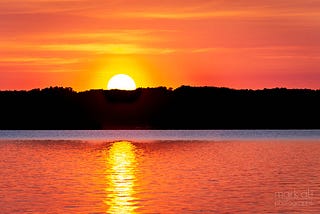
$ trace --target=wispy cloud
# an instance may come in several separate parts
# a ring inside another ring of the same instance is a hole
[[[200,12],[161,12],[155,11],[157,12],[131,12],[120,14],[120,16],[123,16],[139,18],[147,18],[168,19],[200,19],[218,17],[231,17],[248,16],[252,16],[257,14],[257,12],[253,11],[220,11],[204,12],[198,11]]]
[[[290,11],[271,9],[258,9],[252,10],[245,9],[231,10],[204,11],[184,12],[186,11],[165,11],[143,12],[127,12],[118,14],[119,17],[141,18],[162,19],[178,19],[182,20],[195,19],[201,19],[222,18],[256,18],[254,19],[261,18],[283,18],[285,17],[298,19],[296,18],[311,17],[320,17],[320,12],[316,11],[311,11],[307,12],[301,11]]]
[[[44,50],[51,51],[76,51],[93,52],[99,54],[113,54],[117,55],[117,54],[121,55],[134,54],[167,54],[175,52],[175,50],[174,49],[166,48],[157,48],[141,47],[137,45],[131,44],[98,44],[90,43],[88,44],[62,44],[44,45],[40,45],[39,48]]]
[[[92,41],[117,42],[146,42],[150,41],[155,42],[162,41],[166,40],[160,36],[172,32],[172,30],[156,30],[148,29],[150,30],[138,29],[133,30],[123,29],[118,30],[114,30],[95,32],[94,31],[88,32],[78,32],[59,34],[54,34],[42,35],[42,38],[50,41],[59,40],[59,42],[63,42],[65,40],[77,42],[88,42]],[[39,37],[35,34],[32,39],[36,39]]]
[[[60,12],[67,13],[65,12],[74,13],[79,12],[89,7],[87,0],[2,0],[0,6],[0,14],[18,14],[20,13],[25,14],[48,13],[62,13]]]
[[[235,1],[233,0],[218,0],[214,1],[210,0],[187,0],[183,2],[176,0],[168,0],[158,1],[142,0],[130,1],[132,0],[120,1],[90,0],[2,0],[0,6],[0,14],[33,14],[42,13],[71,14],[81,16],[104,18],[104,19],[113,18],[119,18],[123,19],[127,17],[136,18],[182,19],[196,19],[220,17],[232,17],[236,16],[245,17],[298,16],[319,16],[320,2],[312,0],[285,0],[281,1],[275,0],[262,1],[246,0]]]
[[[4,57],[0,59],[0,64],[6,64],[33,65],[61,65],[78,63],[80,61],[77,59],[62,58],[58,58],[52,57],[53,58],[47,57],[26,57],[20,56],[22,57]]]

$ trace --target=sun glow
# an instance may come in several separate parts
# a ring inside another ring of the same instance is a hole
[[[134,90],[136,89],[136,85],[133,79],[129,76],[125,74],[118,74],[114,76],[109,80],[107,87],[108,90],[112,89],[127,90]]]

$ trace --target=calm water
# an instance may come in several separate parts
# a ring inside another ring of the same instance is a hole
[[[320,131],[292,131],[41,131],[0,131],[0,213],[172,213],[320,213]]]

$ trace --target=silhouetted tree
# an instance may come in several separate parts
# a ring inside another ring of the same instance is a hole
[[[107,90],[93,90],[81,92],[75,92],[72,88],[54,87],[42,89],[35,89],[28,91],[0,91],[0,129],[287,129],[320,128],[320,101],[320,91],[307,89],[292,89],[280,88],[257,90],[245,89],[241,90],[213,87],[198,87],[182,86],[176,89],[162,87],[154,88],[139,88],[133,91]]]

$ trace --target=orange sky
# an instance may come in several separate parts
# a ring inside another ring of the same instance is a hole
[[[0,90],[41,88],[51,86],[61,86],[72,87],[76,90],[86,90],[92,88],[106,88],[109,77],[118,73],[125,73],[133,77],[139,87],[158,86],[177,87],[181,85],[198,85],[221,86],[236,88],[263,88],[278,87],[301,88],[320,88],[320,1],[308,0],[166,0],[159,1],[143,0],[1,0],[0,7]]]

